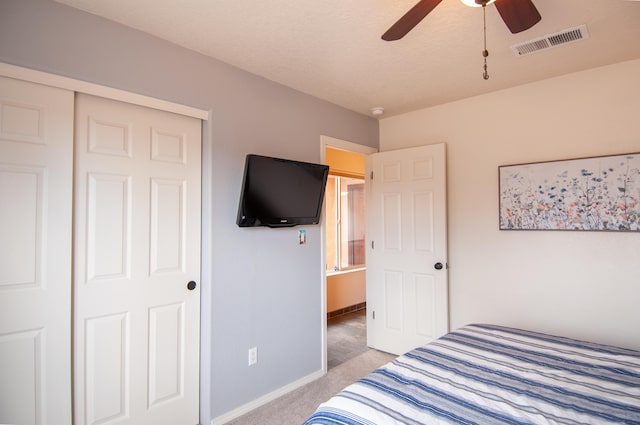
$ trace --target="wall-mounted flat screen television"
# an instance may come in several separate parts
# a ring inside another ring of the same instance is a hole
[[[299,225],[311,225],[319,223],[324,196],[329,167],[324,165],[250,154],[246,156],[244,173],[237,218],[237,226],[244,227],[266,226],[271,227],[289,227]]]

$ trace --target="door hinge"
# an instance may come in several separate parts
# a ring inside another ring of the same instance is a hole
[[[372,239],[371,244],[371,249],[374,249],[374,242]]]
[[[373,180],[373,171],[371,171],[370,174],[370,180]]]
[[[372,311],[372,319],[375,320],[375,311]]]

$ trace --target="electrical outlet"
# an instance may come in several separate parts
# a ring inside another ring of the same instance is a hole
[[[257,354],[257,347],[253,347],[248,350],[248,365],[251,366],[257,363],[258,359]]]

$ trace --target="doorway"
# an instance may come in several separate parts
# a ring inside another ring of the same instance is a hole
[[[322,160],[326,155],[326,147],[334,147],[346,151],[363,153],[366,157],[366,173],[365,196],[368,205],[377,205],[366,210],[367,220],[365,286],[367,314],[366,319],[367,344],[372,348],[391,353],[400,354],[437,338],[448,331],[448,288],[446,224],[446,164],[445,145],[441,143],[378,153],[372,148],[328,138],[322,143]],[[323,272],[322,305],[324,372],[327,365],[327,312],[331,310],[327,296],[328,282],[331,276],[324,267]],[[323,256],[326,248],[323,238]],[[373,176],[377,176],[373,187]]]
[[[323,163],[330,165],[330,175],[325,196],[323,227],[323,274],[322,305],[323,363],[325,372],[330,369],[368,350],[366,339],[366,273],[364,253],[364,169],[366,155],[377,152],[374,148],[328,137],[321,136],[321,154]]]
[[[332,317],[327,318],[327,365],[329,370],[346,362],[369,350],[367,345],[366,324],[366,307],[361,308]]]

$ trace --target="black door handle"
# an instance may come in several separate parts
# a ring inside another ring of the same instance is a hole
[[[435,262],[434,268],[437,270],[441,270],[443,268],[443,264],[441,262],[437,262],[436,264]]]
[[[191,291],[195,289],[197,285],[195,281],[189,281],[187,285],[187,289]]]

